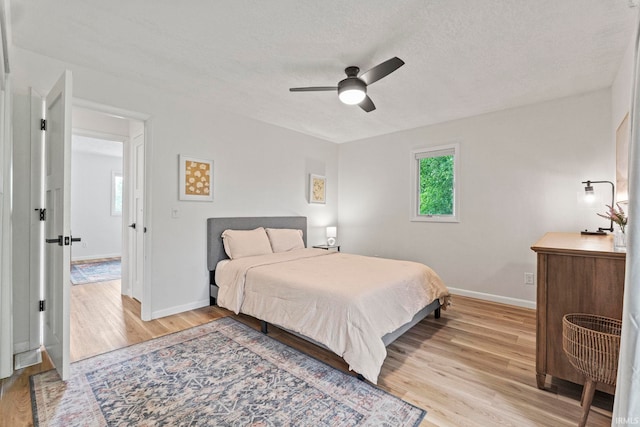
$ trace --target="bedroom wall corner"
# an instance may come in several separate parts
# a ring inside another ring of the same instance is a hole
[[[535,285],[524,285],[524,272],[536,272],[536,257],[530,248],[545,232],[556,231],[574,232],[603,225],[595,212],[604,211],[604,203],[594,207],[585,206],[580,196],[584,191],[581,182],[588,179],[615,180],[615,158],[611,130],[611,89],[604,89],[589,93],[511,109],[340,145],[339,225],[343,250],[368,255],[407,259],[425,263],[439,273],[448,286],[488,298],[517,300],[526,305],[535,304]],[[460,142],[460,223],[410,222],[410,150],[445,144]]]

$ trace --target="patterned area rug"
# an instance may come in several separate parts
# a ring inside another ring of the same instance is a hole
[[[426,412],[365,382],[331,367],[230,318],[222,318],[204,325],[77,362],[71,365],[71,379],[64,384],[54,370],[31,376],[31,388],[35,426],[332,426],[418,426]]]
[[[100,282],[113,280],[117,280],[121,278],[121,263],[120,258],[116,260],[111,260],[98,262],[76,263],[71,265],[71,281],[73,285]]]

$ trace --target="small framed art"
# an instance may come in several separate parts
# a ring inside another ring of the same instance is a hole
[[[314,174],[310,174],[309,180],[309,184],[310,188],[309,191],[309,202],[311,203],[326,204],[326,177]]]
[[[213,160],[198,159],[194,157],[183,155],[179,155],[179,200],[194,201],[213,201]]]

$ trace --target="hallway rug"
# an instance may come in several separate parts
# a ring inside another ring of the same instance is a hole
[[[154,426],[158,425],[215,426],[418,426],[426,412],[380,389],[308,356],[227,316],[203,325],[73,363],[69,381],[63,383],[54,370],[32,376],[30,382],[35,426],[92,426],[121,425]]]
[[[80,263],[73,263],[71,266],[71,281],[72,285],[101,282],[115,280],[119,280],[121,277],[121,263],[120,259],[109,259],[111,260],[99,261],[91,261]]]

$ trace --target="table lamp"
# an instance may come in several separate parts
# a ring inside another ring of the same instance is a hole
[[[615,187],[613,183],[609,181],[594,181],[588,180],[581,183],[585,185],[585,198],[588,202],[592,202],[595,198],[594,190],[592,184],[607,183],[611,185],[611,205],[613,208],[615,201]],[[611,220],[609,228],[605,228],[599,227],[597,231],[589,231],[585,230],[580,233],[586,235],[606,235],[605,231],[614,232],[613,224],[613,220]]]
[[[330,247],[331,246],[335,245],[336,241],[337,231],[337,227],[333,226],[331,226],[326,228],[327,243]]]

